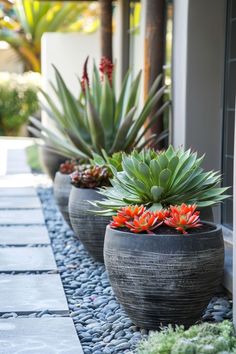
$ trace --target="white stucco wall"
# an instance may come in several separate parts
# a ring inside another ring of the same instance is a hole
[[[41,56],[42,68],[42,76],[43,74],[46,90],[48,87],[48,81],[50,80],[54,81],[54,71],[51,64],[53,64],[58,68],[66,83],[76,95],[78,91],[78,80],[76,76],[77,75],[81,77],[84,61],[89,54],[90,60],[90,68],[91,70],[93,58],[98,63],[100,59],[99,31],[92,34],[72,33],[45,33],[42,38],[42,52]]]
[[[91,72],[92,68],[93,58],[98,64],[100,60],[100,54],[99,33],[98,31],[92,34],[74,33],[45,33],[42,38],[42,45],[41,58],[43,81],[43,87],[49,94],[55,98],[54,93],[50,85],[50,81],[55,82],[54,70],[51,64],[54,64],[61,74],[70,90],[77,96],[79,92],[79,87],[78,77],[81,77],[83,69],[83,65],[86,58],[89,54],[89,71]],[[42,119],[44,124],[48,124],[47,114],[42,111]]]

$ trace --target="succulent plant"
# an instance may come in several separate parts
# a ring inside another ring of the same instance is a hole
[[[162,80],[162,75],[158,76],[151,88],[144,104],[140,111],[138,111],[139,91],[141,75],[140,72],[134,80],[131,79],[131,73],[128,72],[123,82],[120,94],[118,96],[115,87],[115,70],[113,64],[103,57],[99,70],[94,63],[92,79],[90,81],[87,71],[87,59],[85,63],[83,75],[80,83],[81,91],[78,99],[70,92],[58,70],[54,67],[56,79],[56,85],[51,84],[54,91],[59,105],[53,100],[49,94],[41,90],[44,100],[41,100],[41,106],[47,112],[49,121],[52,121],[51,127],[45,126],[36,119],[31,116],[31,121],[34,126],[28,129],[36,136],[43,139],[49,148],[69,158],[93,158],[93,153],[101,155],[104,150],[109,157],[115,152],[124,151],[129,152],[135,147],[139,149],[148,144],[159,139],[153,134],[150,138],[143,142],[143,137],[150,127],[169,106],[169,102],[165,102],[158,110],[154,111],[155,107],[165,93],[166,86],[161,86]],[[149,121],[143,130],[141,129],[148,118],[154,110],[153,117]],[[167,132],[166,132],[160,136],[165,139]]]
[[[152,231],[162,224],[162,221],[159,221],[157,216],[156,216],[154,212],[146,211],[142,214],[142,215],[134,217],[135,218],[131,221],[126,222],[126,226],[128,227],[131,232],[136,233],[141,233],[146,232],[150,234],[154,234],[153,233]]]
[[[116,216],[112,216],[113,221],[111,223],[111,227],[116,228],[124,227],[126,226],[126,222],[129,221],[133,220],[136,216],[138,217],[142,215],[146,210],[147,209],[143,206],[131,205],[118,210],[118,211]]]
[[[103,167],[98,166],[86,165],[80,165],[76,170],[76,171],[71,174],[71,183],[75,186],[79,188],[92,188],[92,189],[104,186],[110,185],[109,178],[111,177],[108,168],[103,166]]]
[[[164,221],[164,222],[167,226],[172,227],[184,234],[188,234],[186,230],[200,227],[201,225],[200,220],[199,211],[196,211],[197,206],[195,205],[189,205],[183,204],[180,206],[170,206],[170,215]]]
[[[110,166],[113,173],[112,186],[101,189],[99,193],[105,196],[106,199],[93,203],[101,209],[96,212],[105,215],[113,215],[115,211],[127,205],[142,204],[146,206],[151,210],[160,210],[171,205],[179,205],[183,203],[190,204],[197,204],[199,208],[217,204],[229,196],[222,194],[229,188],[225,188],[218,187],[221,177],[219,173],[213,171],[205,172],[201,167],[204,156],[198,158],[197,153],[193,153],[190,149],[186,151],[182,148],[174,149],[171,145],[166,151],[156,152],[150,149],[144,150],[140,152],[134,151],[129,155],[123,153],[122,160],[122,171],[118,171],[114,166]]]
[[[59,171],[63,174],[70,174],[75,171],[76,167],[78,164],[79,163],[75,160],[67,160],[59,166]]]
[[[202,225],[200,222],[199,211],[196,211],[197,205],[189,205],[183,204],[179,206],[170,206],[169,209],[163,209],[159,211],[148,211],[144,205],[139,206],[137,205],[132,205],[124,207],[117,211],[117,215],[112,216],[113,221],[109,224],[113,228],[128,228],[130,232],[137,233],[142,233],[146,232],[153,235],[153,230],[157,229],[159,226],[163,225],[172,228],[174,228],[178,231],[183,234],[187,234],[187,230],[200,227]]]

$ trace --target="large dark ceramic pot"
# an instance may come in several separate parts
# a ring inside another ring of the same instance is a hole
[[[93,210],[96,208],[87,201],[101,200],[103,197],[94,189],[87,189],[77,188],[73,186],[72,187],[69,199],[69,214],[72,227],[76,235],[92,257],[97,261],[104,262],[103,255],[104,240],[106,227],[110,220],[110,217],[98,216],[90,212],[89,210]]]
[[[59,169],[60,164],[65,162],[66,158],[67,157],[58,154],[50,150],[44,146],[41,146],[40,149],[40,159],[42,164],[45,171],[53,181],[56,173]]]
[[[222,279],[224,263],[224,245],[221,228],[213,224],[207,223],[213,227],[210,231],[186,235],[159,235],[137,234],[116,230],[107,225],[104,248],[104,259],[111,285],[118,299],[133,322],[141,328],[156,329],[162,324],[182,324],[188,327],[197,321],[214,294]]]
[[[62,174],[62,173],[58,171],[55,176],[54,183],[54,195],[59,209],[64,219],[70,227],[72,227],[70,222],[68,206],[69,201],[69,197],[71,189],[72,188],[70,175],[66,174]]]

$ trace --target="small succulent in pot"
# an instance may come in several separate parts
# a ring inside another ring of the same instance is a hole
[[[113,290],[122,305],[134,323],[140,327],[151,329],[158,329],[160,325],[177,324],[182,324],[187,327],[199,319],[204,309],[214,294],[222,279],[224,263],[224,245],[221,227],[205,221],[199,208],[213,205],[222,201],[227,197],[224,193],[228,189],[218,187],[220,176],[218,172],[206,172],[200,167],[204,157],[198,158],[196,153],[179,149],[175,150],[171,145],[166,151],[157,152],[149,150],[139,152],[135,151],[129,155],[123,154],[121,171],[110,165],[113,175],[110,187],[104,187],[98,192],[107,199],[96,201],[92,204],[98,207],[100,215],[110,215],[113,219],[106,229],[104,248],[104,258],[106,267]]]
[[[60,164],[60,165],[59,169],[60,173],[69,175],[73,173],[78,165],[79,162],[75,160],[66,160],[64,163]]]
[[[90,189],[98,188],[104,186],[109,186],[110,184],[109,178],[111,177],[111,174],[108,168],[104,166],[83,165],[79,165],[76,169],[71,175],[71,182],[75,187],[82,188],[92,188]]]
[[[100,217],[89,211],[97,209],[89,203],[100,197],[97,191],[97,188],[110,185],[111,170],[106,166],[86,165],[79,165],[71,175],[71,181],[72,187],[69,199],[69,213],[72,226],[75,233],[93,258],[99,262],[103,262],[103,250],[105,231],[106,227],[109,222],[109,217]]]

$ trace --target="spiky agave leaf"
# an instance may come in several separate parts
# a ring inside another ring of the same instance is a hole
[[[39,136],[40,131],[44,132],[45,139],[50,140],[56,151],[65,150],[65,141],[72,146],[71,151],[74,150],[78,157],[86,155],[91,158],[92,154],[96,153],[103,157],[102,151],[105,151],[108,156],[112,156],[115,152],[124,151],[129,152],[136,147],[140,149],[157,139],[156,135],[152,135],[149,140],[143,141],[144,135],[151,126],[169,105],[169,103],[164,103],[154,115],[153,119],[150,120],[146,129],[141,129],[158,102],[162,97],[166,89],[166,86],[160,87],[163,76],[159,76],[153,84],[147,97],[146,101],[140,111],[137,109],[141,76],[141,71],[132,81],[130,72],[125,76],[120,94],[118,96],[115,90],[113,65],[106,62],[101,74],[100,78],[99,71],[94,63],[92,81],[87,76],[83,86],[80,81],[81,91],[78,100],[68,88],[63,79],[59,71],[54,67],[56,81],[56,85],[52,84],[52,88],[56,96],[56,102],[46,92],[42,91],[44,101],[42,108],[46,107],[46,111],[51,119],[56,123],[51,127],[45,127],[41,124],[36,125],[32,122],[39,133],[36,135]],[[55,145],[55,129],[60,131],[61,139],[58,139]]]
[[[228,187],[218,187],[221,180],[221,175],[217,172],[212,171],[206,172],[200,167],[203,160],[204,156],[198,157],[196,153],[192,152],[190,149],[186,151],[182,148],[176,150],[171,146],[165,151],[157,152],[149,149],[139,152],[134,150],[130,155],[122,154],[122,167],[123,171],[119,171],[112,165],[113,177],[111,181],[112,187],[100,189],[100,194],[107,198],[106,199],[95,203],[102,213],[113,215],[112,214],[121,207],[133,204],[143,204],[154,210],[164,208],[170,205],[179,205],[183,203],[190,204],[196,204],[200,207],[204,207],[216,204],[228,197],[225,193]]]

